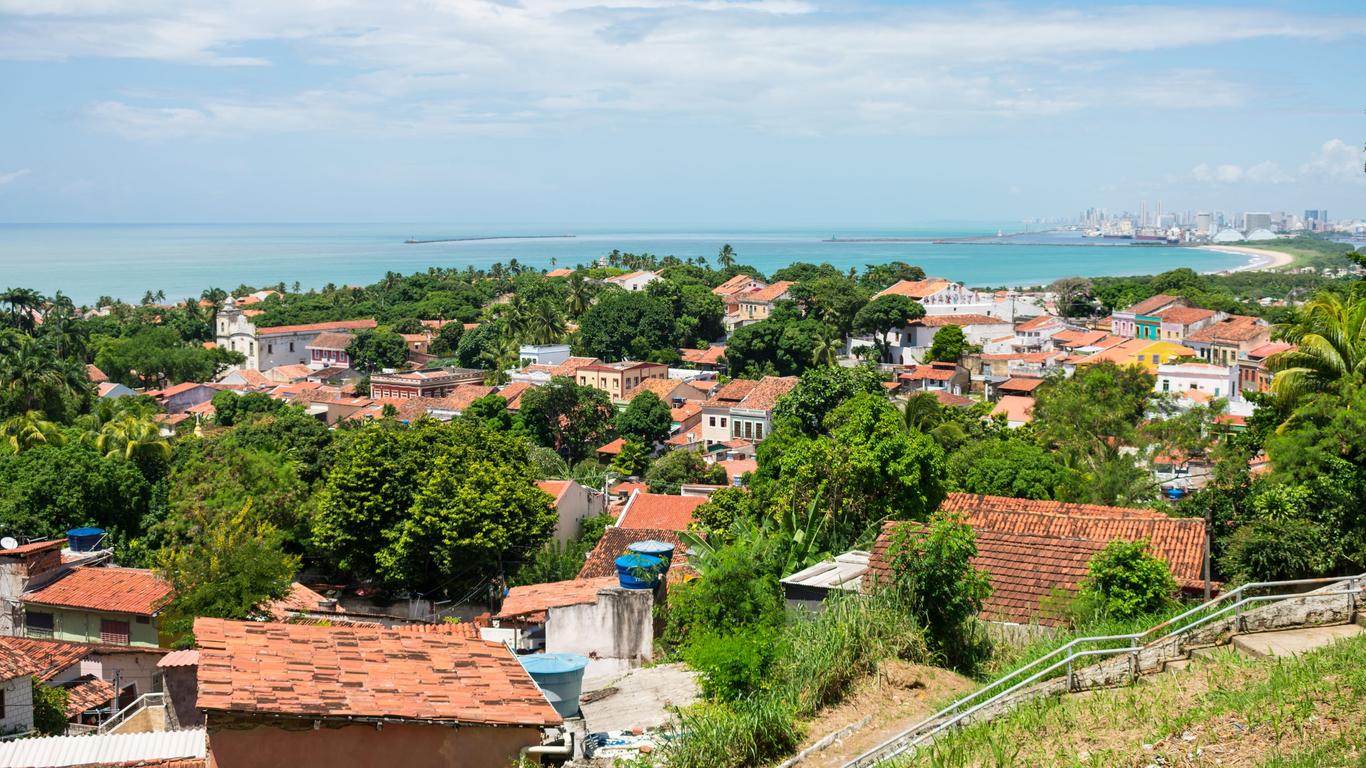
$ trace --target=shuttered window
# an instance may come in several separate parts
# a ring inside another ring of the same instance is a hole
[[[126,621],[121,621],[102,619],[100,634],[102,642],[120,645],[129,645],[129,623]]]

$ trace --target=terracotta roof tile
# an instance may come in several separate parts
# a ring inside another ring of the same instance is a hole
[[[935,327],[942,327],[950,325],[960,326],[983,325],[1010,325],[1009,321],[1004,319],[981,314],[966,313],[962,314],[928,315],[910,322],[910,326]]]
[[[259,327],[256,331],[257,336],[274,335],[296,333],[318,332],[346,330],[372,329],[377,327],[377,321],[373,319],[361,319],[359,320],[347,320],[316,323],[266,327]]]
[[[992,415],[1005,415],[1008,422],[1018,422],[1027,423],[1033,421],[1032,412],[1034,405],[1033,396],[1007,395],[1001,397],[991,411]]]
[[[157,664],[158,668],[186,667],[197,666],[199,662],[199,651],[196,649],[184,649],[170,652],[163,657]]]
[[[1259,318],[1234,315],[1206,326],[1186,336],[1187,341],[1208,343],[1223,342],[1242,342],[1270,333],[1270,327]]]
[[[86,369],[87,375],[90,381],[97,384],[109,381],[108,380],[108,376],[99,368],[93,364],[87,364]]]
[[[508,409],[514,411],[518,410],[520,406],[520,397],[534,385],[527,382],[511,382],[503,387],[496,393],[506,400]]]
[[[548,271],[544,276],[548,278],[567,277],[574,273],[574,269],[565,267],[566,268],[559,268]]]
[[[558,503],[564,495],[575,482],[571,480],[547,480],[536,482],[537,487],[541,490],[552,496]]]
[[[1214,316],[1215,312],[1211,310],[1196,307],[1178,306],[1180,305],[1165,308],[1153,314],[1163,320],[1162,321],[1184,325],[1188,325]]]
[[[948,381],[954,378],[957,372],[955,370],[931,366],[924,365],[920,366],[913,366],[911,370],[898,375],[899,379],[906,381],[919,381],[923,380],[938,381]]]
[[[148,616],[155,615],[175,595],[170,585],[149,570],[111,567],[76,567],[68,574],[49,584],[23,595],[20,600],[25,603]]]
[[[766,376],[734,407],[738,409],[756,411],[770,411],[779,399],[795,388],[799,381],[797,376],[779,377]]]
[[[538,727],[562,722],[533,681],[506,646],[449,633],[416,633],[364,627],[328,627],[201,618],[195,621],[194,633],[200,648],[198,708],[210,711],[326,718],[377,717],[422,721]]]
[[[296,613],[301,612],[314,612],[324,610],[334,611],[339,613],[344,612],[340,607],[333,608],[331,602],[323,595],[297,582],[292,582],[288,594],[277,600],[271,601],[262,606],[263,610],[277,621],[284,621]]]
[[[66,670],[91,654],[97,647],[89,645],[62,641],[16,637],[0,636],[0,649],[3,649],[4,659],[0,663],[0,669],[9,670],[12,663],[12,655],[17,655],[26,660],[25,665],[30,673],[41,681],[45,681]],[[9,679],[4,672],[0,672],[0,679]]]
[[[615,559],[625,553],[631,544],[644,541],[661,541],[675,545],[670,573],[670,577],[692,572],[687,563],[686,547],[675,530],[636,528],[630,529],[611,526],[606,528],[603,535],[588,556],[578,575],[579,579],[616,576]]]
[[[1295,348],[1295,345],[1282,342],[1271,342],[1259,346],[1249,351],[1247,356],[1251,359],[1258,360],[1263,360],[1271,355],[1286,351]]]
[[[783,297],[795,283],[791,281],[779,281],[752,291],[735,294],[734,298],[740,302],[757,303],[765,303],[774,301]]]
[[[519,586],[510,589],[496,618],[503,619],[521,619],[533,622],[544,621],[545,612],[551,608],[594,603],[599,591],[618,585],[616,577],[599,577]]]
[[[712,289],[712,293],[724,297],[737,293],[747,287],[752,283],[756,283],[761,286],[766,284],[762,281],[756,280],[753,276],[743,273],[739,273]]]
[[[973,405],[976,402],[970,398],[953,394],[941,389],[937,389],[930,392],[939,402],[941,406],[949,406],[964,407]]]
[[[338,331],[325,331],[317,336],[305,345],[306,349],[340,350],[345,351],[350,345],[355,337],[350,333]]]
[[[920,281],[912,281],[902,280],[876,294],[871,298],[875,299],[885,295],[899,295],[918,300],[926,298],[950,286],[950,282],[940,278],[928,278]]]
[[[1031,331],[1040,329],[1055,323],[1061,322],[1060,318],[1050,315],[1045,314],[1031,319],[1016,326],[1016,331]]]
[[[701,365],[719,365],[726,349],[725,345],[713,345],[705,349],[681,348],[680,353],[683,362]]]
[[[53,540],[37,541],[28,543],[9,549],[0,549],[0,556],[19,556],[47,550],[59,550],[66,546],[67,542],[66,539],[51,539]]]
[[[1181,300],[1177,297],[1163,294],[1158,294],[1147,299],[1137,303],[1123,311],[1136,316],[1141,315],[1151,315],[1155,312],[1165,307]]]
[[[686,530],[693,521],[693,513],[696,508],[707,501],[707,497],[695,496],[677,496],[649,493],[635,493],[628,502],[618,523],[618,527],[632,529],[662,529],[680,531]]]
[[[1031,393],[1044,383],[1044,379],[1040,378],[1017,378],[1010,379],[996,386],[999,391],[1020,392]]]
[[[92,675],[85,675],[72,681],[66,682],[61,685],[68,692],[65,712],[69,719],[89,710],[105,706],[113,699],[116,692],[113,684]]]
[[[644,392],[648,391],[654,394],[668,406],[672,393],[684,384],[679,380],[667,378],[648,378],[641,381],[631,393],[632,399]]]
[[[704,407],[711,406],[730,407],[744,399],[760,383],[756,380],[744,379],[732,379],[713,393],[711,399],[704,403]]]
[[[597,454],[608,455],[618,455],[624,447],[626,442],[625,438],[617,438],[602,446],[597,449]]]

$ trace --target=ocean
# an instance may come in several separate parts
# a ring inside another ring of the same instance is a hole
[[[136,303],[147,290],[162,290],[170,300],[199,296],[203,289],[298,283],[305,289],[327,285],[370,284],[390,271],[407,274],[435,267],[484,267],[514,259],[537,268],[589,263],[613,250],[713,259],[722,245],[730,242],[741,262],[769,273],[796,261],[827,262],[843,270],[899,260],[921,266],[927,273],[979,286],[1036,285],[1064,276],[1150,274],[1184,266],[1200,271],[1224,270],[1246,264],[1245,257],[1199,250],[1084,239],[1076,232],[1038,233],[996,239],[996,233],[1010,225],[964,225],[892,229],[798,230],[577,229],[563,225],[307,224],[0,224],[0,288],[27,286],[48,295],[60,290],[80,305],[106,295]],[[488,239],[412,245],[404,240],[574,234],[570,239]],[[935,238],[983,237],[987,242],[929,242]],[[914,242],[877,241],[872,238],[915,238]]]

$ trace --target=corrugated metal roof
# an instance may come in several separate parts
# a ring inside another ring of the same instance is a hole
[[[831,560],[827,560],[797,572],[783,579],[782,583],[787,584],[853,591],[860,591],[862,578],[869,570],[870,552],[854,550],[840,555]]]
[[[204,758],[207,754],[205,729],[200,728],[177,731],[125,734],[98,734],[21,739],[0,743],[0,768],[40,768],[128,762],[143,760],[184,758]]]

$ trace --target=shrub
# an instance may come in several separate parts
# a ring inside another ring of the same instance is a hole
[[[940,510],[931,516],[927,526],[903,523],[894,530],[888,550],[894,581],[890,586],[900,593],[908,608],[927,630],[935,650],[954,664],[969,663],[977,651],[970,626],[990,592],[990,584],[986,574],[972,566],[971,558],[976,555],[975,536],[971,527],[958,515]]]
[[[1092,558],[1088,567],[1088,574],[1081,584],[1076,603],[1076,611],[1081,618],[1103,616],[1122,621],[1161,612],[1173,602],[1177,587],[1166,562],[1148,553],[1148,542],[1144,540],[1129,542],[1117,540],[1109,544]]]
[[[763,689],[766,675],[773,656],[773,632],[765,628],[757,628],[743,633],[724,636],[709,634],[693,638],[684,655],[687,664],[700,673],[702,693],[711,700],[734,701]]]
[[[672,586],[668,600],[668,619],[664,637],[665,642],[676,647],[686,644],[690,637],[734,634],[745,628],[772,628],[782,624],[784,607],[772,559],[774,547],[767,539],[738,541],[734,544],[720,548],[707,557],[702,578]]]
[[[1242,526],[1231,536],[1220,562],[1221,568],[1232,582],[1309,578],[1318,577],[1330,572],[1338,558],[1338,550],[1331,540],[1328,530],[1321,524],[1304,519],[1257,520]]]

